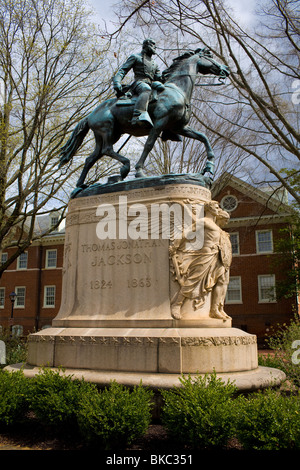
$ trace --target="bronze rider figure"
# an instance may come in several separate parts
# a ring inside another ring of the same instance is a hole
[[[113,86],[118,98],[124,94],[124,88],[121,83],[126,74],[132,69],[134,73],[134,82],[129,88],[129,90],[132,94],[137,95],[136,101],[131,122],[132,125],[146,125],[154,126],[148,112],[148,105],[152,88],[152,84],[157,81],[162,81],[162,76],[158,66],[151,57],[156,53],[156,42],[152,39],[148,38],[143,41],[142,52],[131,55],[121,67],[113,78]],[[159,83],[156,83],[157,89],[159,89]]]

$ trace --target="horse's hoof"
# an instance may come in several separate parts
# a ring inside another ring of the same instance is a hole
[[[72,199],[76,197],[84,188],[80,187],[78,187],[74,189],[71,193],[70,198]]]
[[[107,184],[111,184],[122,181],[122,179],[121,175],[116,175],[108,177]]]
[[[145,178],[146,176],[142,169],[139,169],[136,171],[135,178]]]
[[[130,165],[128,166],[125,164],[122,168],[121,166],[120,172],[121,178],[122,180],[126,178],[130,170]]]

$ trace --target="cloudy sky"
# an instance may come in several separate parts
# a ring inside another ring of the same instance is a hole
[[[236,14],[240,17],[241,21],[248,23],[252,20],[254,12],[255,5],[257,2],[257,0],[227,0],[234,10]],[[88,0],[88,1],[94,9],[101,23],[101,19],[104,19],[109,22],[109,21],[114,19],[114,14],[112,10],[113,5],[118,2],[115,0]]]

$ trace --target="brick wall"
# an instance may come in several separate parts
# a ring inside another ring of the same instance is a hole
[[[62,240],[58,243],[30,246],[27,251],[28,255],[27,269],[18,269],[17,261],[13,262],[11,266],[5,271],[0,281],[0,288],[5,287],[5,298],[4,305],[0,310],[0,325],[5,328],[11,325],[22,325],[24,335],[51,324],[52,320],[58,312],[61,300],[62,271],[63,259],[63,250],[64,246]],[[9,296],[10,293],[16,291],[16,287],[25,287],[25,306],[19,307],[15,301],[13,312],[13,320],[11,320],[11,302]],[[45,286],[55,286],[55,307],[46,307],[44,304]],[[46,268],[46,254],[47,250],[56,250],[57,254],[57,261],[56,268]]]
[[[225,195],[233,195],[237,198],[238,204],[236,209],[231,212],[230,222],[225,229],[230,233],[238,233],[239,239],[239,254],[233,257],[230,273],[231,277],[236,276],[241,278],[242,303],[226,303],[226,313],[232,317],[234,327],[240,328],[257,335],[259,344],[263,346],[266,335],[274,332],[279,324],[289,323],[292,318],[297,307],[295,299],[286,299],[269,302],[260,302],[259,297],[258,276],[274,274],[277,281],[285,275],[280,266],[274,262],[278,255],[274,253],[258,254],[256,244],[256,231],[272,230],[273,246],[277,238],[282,236],[280,230],[288,225],[284,217],[279,217],[279,213],[261,202],[229,185],[213,196],[221,203]],[[266,205],[269,201],[269,197],[266,197]]]

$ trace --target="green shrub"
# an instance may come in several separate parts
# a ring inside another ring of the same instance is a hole
[[[10,331],[8,330],[1,332],[0,339],[5,343],[6,351],[6,358],[5,364],[0,364],[0,368],[4,368],[6,365],[26,362],[27,350],[27,338],[21,337],[15,335],[11,335]]]
[[[253,449],[258,450],[296,449],[300,449],[300,395],[294,396],[288,396],[280,395],[277,391],[269,389],[263,392],[257,392],[247,397],[241,396],[236,399],[236,420],[237,438],[246,450]]]
[[[210,375],[200,376],[192,380],[190,376],[187,378],[181,377],[182,387],[177,387],[170,390],[161,390],[164,401],[162,413],[162,421],[172,438],[182,444],[187,444],[195,448],[213,448],[226,446],[229,439],[234,433],[233,406],[234,401],[233,396],[236,391],[236,387],[230,383],[225,384],[213,374]]]
[[[300,330],[300,319],[298,315],[296,315],[289,325],[282,325],[274,335],[267,339],[267,342],[269,346],[273,351],[274,356],[273,361],[274,366],[284,371],[288,380],[297,387],[300,387],[300,374],[299,353],[296,351],[299,350]]]
[[[142,387],[141,385],[131,390],[115,382],[111,382],[110,386],[96,393],[88,391],[82,395],[82,400],[78,409],[78,421],[80,430],[82,435],[86,441],[106,450],[117,448],[122,448],[131,443],[137,438],[146,433],[151,420],[151,404],[152,392]]]
[[[0,370],[0,425],[12,425],[23,421],[28,410],[29,388],[29,380],[24,375],[22,371],[11,372],[4,370]]]
[[[276,355],[268,353],[269,354],[259,354],[258,359],[258,365],[268,367],[280,369],[282,369],[281,364],[281,360],[280,362],[276,356]]]
[[[31,380],[32,394],[30,404],[31,409],[43,425],[53,427],[64,428],[73,431],[77,430],[77,413],[79,404],[82,395],[86,389],[96,390],[95,386],[87,382],[77,380],[73,380],[72,375],[66,376],[62,370],[53,370],[44,368]]]

